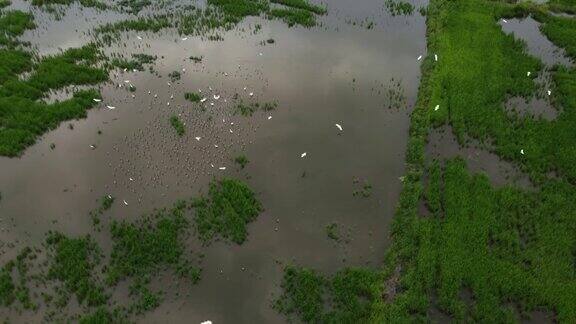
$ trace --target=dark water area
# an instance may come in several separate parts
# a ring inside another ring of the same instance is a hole
[[[205,248],[191,239],[190,250],[201,250],[206,256],[199,285],[183,287],[168,273],[152,287],[169,289],[161,306],[138,320],[154,323],[165,322],[265,323],[286,321],[269,306],[279,291],[283,265],[293,263],[332,273],[346,266],[379,267],[389,242],[389,227],[401,188],[410,112],[416,99],[420,73],[419,55],[426,55],[425,18],[419,15],[391,17],[380,0],[358,2],[327,1],[329,12],[318,28],[306,29],[260,18],[249,18],[232,31],[222,33],[224,41],[206,41],[198,37],[183,38],[173,30],[151,33],[125,33],[119,43],[103,50],[107,53],[145,53],[159,56],[153,67],[160,77],[147,72],[116,72],[111,81],[101,87],[103,102],[89,112],[86,119],[66,122],[47,134],[19,158],[0,158],[0,213],[1,241],[21,246],[41,244],[47,230],[57,230],[70,235],[84,235],[93,231],[89,212],[99,206],[97,200],[108,193],[117,199],[105,218],[134,220],[156,208],[169,207],[177,200],[190,198],[207,191],[209,181],[226,177],[243,179],[254,189],[265,210],[249,227],[249,240],[240,246],[217,242]],[[38,28],[23,35],[42,56],[91,42],[89,32],[95,25],[127,18],[124,14],[97,11],[72,5],[60,21],[49,14],[34,8]],[[251,118],[234,114],[235,94],[245,102],[278,102],[278,108],[269,112],[257,111]],[[388,90],[397,82],[405,100],[399,108],[388,109]],[[326,226],[336,222],[350,242],[338,244],[326,237]],[[186,134],[179,138],[168,121],[175,114],[185,123]],[[199,92],[208,99],[202,106],[185,101],[184,92]],[[366,182],[373,187],[370,198],[354,197],[353,192]],[[250,162],[243,171],[233,162],[233,158],[244,153]],[[106,251],[111,245],[105,231],[93,234]],[[181,72],[181,80],[172,82],[167,75],[175,70]],[[374,28],[368,29],[352,22],[374,21]],[[12,7],[28,10],[27,2],[15,1]],[[188,60],[188,56],[203,56],[201,64]],[[0,261],[12,254],[5,244]],[[254,34],[254,25],[261,24],[263,28]],[[137,88],[135,92],[126,91],[129,84]],[[276,43],[262,45],[270,37]],[[66,93],[57,93],[54,97],[66,97]]]
[[[571,66],[573,62],[572,62],[563,49],[556,46],[541,33],[540,28],[540,23],[530,17],[522,19],[510,19],[505,22],[502,20],[499,22],[502,28],[505,33],[512,34],[517,38],[523,40],[527,46],[528,53],[540,59],[545,65],[552,66],[558,64],[567,66]]]

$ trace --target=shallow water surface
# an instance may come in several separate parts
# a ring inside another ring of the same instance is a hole
[[[381,0],[358,2],[328,1],[329,14],[322,19],[322,26],[309,29],[287,26],[280,22],[251,17],[235,30],[223,33],[224,41],[213,42],[194,37],[183,40],[173,31],[153,33],[126,33],[119,44],[104,50],[108,53],[145,53],[159,56],[154,68],[162,78],[147,72],[119,72],[102,89],[103,103],[82,120],[67,122],[47,134],[19,158],[0,158],[0,176],[2,241],[23,245],[40,243],[49,228],[73,235],[83,235],[92,231],[89,211],[99,206],[96,200],[109,193],[118,199],[106,216],[115,219],[137,219],[141,214],[205,192],[212,178],[233,177],[243,179],[253,188],[266,210],[249,226],[249,240],[240,246],[217,242],[202,250],[205,255],[201,282],[192,288],[174,284],[168,273],[156,286],[170,287],[164,303],[141,320],[152,322],[198,322],[209,319],[217,323],[284,322],[269,304],[278,293],[284,264],[292,262],[331,273],[345,266],[379,266],[389,241],[388,231],[401,186],[409,118],[419,84],[419,55],[426,55],[425,18],[416,13],[409,17],[390,17]],[[122,15],[112,13],[103,17],[94,10],[74,8],[56,23],[46,12],[37,16],[40,28],[24,35],[43,54],[55,53],[60,48],[80,46],[91,39],[86,33],[93,24],[121,19]],[[233,114],[235,93],[245,102],[278,102],[278,107],[272,112],[257,111],[251,118]],[[392,78],[400,82],[405,101],[400,108],[386,108]],[[326,237],[326,226],[335,222],[350,242],[337,244]],[[184,100],[184,92],[201,90],[207,99],[204,110]],[[178,115],[186,125],[186,135],[178,138],[168,122],[171,115]],[[353,192],[366,182],[374,187],[369,198],[353,197]],[[242,171],[233,163],[233,157],[244,153],[251,162]],[[370,30],[348,22],[373,20],[376,26]],[[181,71],[182,79],[172,83],[167,76],[171,71]],[[105,249],[110,247],[104,232],[95,236]],[[205,57],[200,64],[187,59],[191,55]],[[262,31],[252,33],[253,25],[262,23]],[[128,83],[137,87],[133,93],[126,90]],[[190,250],[198,249],[199,242],[191,242]],[[275,44],[260,44],[271,37]],[[14,6],[27,7],[16,0]]]

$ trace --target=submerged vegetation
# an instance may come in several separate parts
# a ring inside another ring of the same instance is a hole
[[[200,95],[196,93],[188,92],[184,94],[185,99],[191,102],[196,103],[200,102],[201,98],[202,99]]]

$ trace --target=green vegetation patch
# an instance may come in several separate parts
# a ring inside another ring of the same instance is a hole
[[[129,13],[133,14],[137,14],[142,10],[153,3],[149,0],[123,0],[118,3],[118,7],[119,6]]]
[[[147,286],[152,276],[156,275],[161,270],[170,268],[183,278],[188,278],[193,284],[200,280],[200,269],[192,264],[185,256],[185,247],[184,243],[187,235],[188,222],[184,216],[187,206],[186,202],[180,201],[170,209],[162,209],[136,223],[129,223],[125,221],[116,221],[112,223],[111,230],[113,245],[108,270],[106,274],[108,283],[115,284],[123,279],[132,278],[130,289],[131,294],[137,298],[131,310],[140,313],[152,309],[159,305],[161,298],[159,294],[151,292]]]
[[[237,156],[234,160],[235,163],[239,165],[243,170],[245,167],[249,162],[248,158],[244,155],[239,155],[241,156]]]
[[[306,10],[316,14],[321,15],[325,14],[327,11],[327,9],[323,7],[316,5],[310,4],[308,1],[304,0],[271,0],[272,3],[275,3],[284,5],[290,7]]]
[[[152,64],[156,61],[157,57],[152,55],[145,54],[139,53],[141,54],[133,54],[130,60],[123,58],[115,58],[109,63],[113,66],[122,69],[134,71],[132,70],[144,71],[144,64]]]
[[[186,100],[187,100],[194,103],[198,103],[202,99],[200,95],[198,93],[187,92],[184,96]]]
[[[193,204],[196,210],[195,222],[197,231],[199,236],[204,242],[208,242],[218,236],[241,245],[247,239],[247,224],[255,219],[262,210],[261,203],[256,199],[255,195],[247,185],[238,180],[230,179],[224,179],[217,181],[213,181],[210,185],[208,196],[196,199]]]
[[[85,301],[89,306],[96,306],[104,304],[108,301],[108,297],[104,290],[103,286],[94,279],[94,272],[96,267],[100,262],[100,251],[96,243],[88,236],[80,238],[69,238],[59,233],[49,233],[46,243],[52,253],[51,262],[48,274],[48,278],[58,280],[64,283],[67,290],[76,294],[79,303],[81,304]]]
[[[82,6],[87,7],[91,7],[99,9],[106,9],[107,5],[104,3],[97,0],[32,0],[32,4],[36,6],[40,6],[63,5],[70,5],[75,2],[79,2]]]
[[[278,8],[272,8],[268,13],[268,17],[273,18],[277,18],[282,20],[291,27],[295,25],[301,25],[305,27],[312,27],[316,25],[315,16],[309,11],[301,9],[293,8],[286,9]]]
[[[86,90],[75,92],[72,98],[64,101],[51,104],[47,104],[39,100],[51,89],[59,89],[69,85],[97,84],[108,79],[107,70],[92,66],[100,59],[100,53],[94,45],[87,45],[81,48],[74,48],[57,55],[45,57],[35,64],[29,54],[20,50],[0,50],[0,82],[1,86],[0,91],[0,155],[11,156],[17,156],[28,146],[34,144],[37,138],[47,131],[56,128],[62,121],[85,117],[87,110],[95,105],[94,98],[99,98],[100,94],[95,90]],[[32,70],[28,79],[21,80],[18,74]]]
[[[10,5],[11,5],[11,1],[9,0],[0,0],[0,8],[4,8]]]
[[[407,15],[412,15],[415,9],[414,5],[409,2],[400,0],[386,0],[385,5],[388,11],[392,16]]]
[[[266,111],[271,111],[276,109],[277,107],[277,103],[275,102],[267,102],[263,104],[257,102],[253,103],[248,103],[246,104],[242,102],[239,102],[235,107],[234,113],[242,115],[242,116],[247,117],[251,116],[258,110]]]
[[[295,314],[303,321],[307,323],[350,323],[359,322],[363,323],[374,322],[373,315],[381,302],[382,294],[382,276],[380,272],[363,269],[347,269],[339,272],[331,278],[325,278],[312,270],[290,266],[285,268],[282,282],[283,294],[275,301],[274,306],[278,311],[286,315]]]
[[[32,310],[36,309],[37,307],[31,300],[29,287],[28,287],[30,279],[29,273],[29,267],[28,263],[29,259],[35,258],[35,255],[30,248],[25,248],[17,255],[15,260],[11,260],[4,265],[0,270],[0,306],[8,307],[16,301],[25,309]],[[13,278],[15,273],[17,280]]]
[[[183,136],[185,133],[185,127],[182,121],[176,116],[172,116],[170,119],[170,123],[171,125],[175,130],[178,135],[179,136]]]

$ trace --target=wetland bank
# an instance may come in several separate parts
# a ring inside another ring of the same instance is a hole
[[[556,321],[569,323],[576,320],[574,168],[575,51],[574,1],[562,0],[539,3],[477,0],[383,1],[228,0],[186,1],[13,1],[1,3],[0,34],[0,234],[0,318],[10,322],[71,322],[94,323],[145,322],[281,323],[294,320],[313,323],[460,321],[485,322]]]

